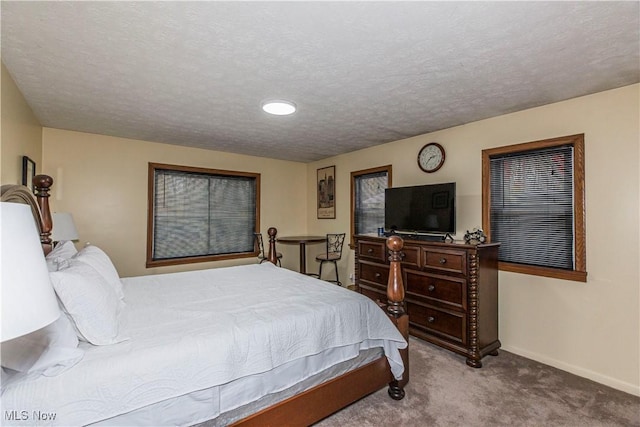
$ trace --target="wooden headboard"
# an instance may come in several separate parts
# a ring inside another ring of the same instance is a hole
[[[54,180],[49,175],[38,175],[33,178],[33,184],[35,188],[35,196],[26,186],[9,184],[0,187],[0,201],[26,204],[30,206],[36,223],[45,255],[51,251],[52,247],[51,235],[52,225],[52,219],[49,204],[49,192]]]

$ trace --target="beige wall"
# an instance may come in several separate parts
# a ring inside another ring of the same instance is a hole
[[[640,85],[626,87],[481,121],[335,157],[307,165],[309,233],[349,232],[350,199],[350,172],[388,164],[393,164],[393,185],[400,186],[455,181],[457,185],[457,238],[462,239],[465,230],[481,225],[481,149],[580,133],[585,133],[587,260],[588,282],[582,283],[504,272],[500,272],[500,338],[504,349],[544,362],[640,396],[640,352],[639,197]],[[315,169],[336,164],[336,194],[337,212],[335,220],[317,220],[315,213]],[[421,172],[416,163],[417,153],[424,144],[433,141],[441,143],[446,148],[446,162],[442,169],[432,175]],[[353,270],[353,251],[348,251],[341,264],[341,275],[346,278]],[[309,268],[317,269],[311,258]]]
[[[42,163],[42,128],[15,83],[4,64],[1,64],[1,98],[0,115],[1,119],[0,134],[0,164],[0,184],[20,184],[22,180],[22,156],[26,155],[36,162],[36,172],[40,174]]]
[[[148,162],[152,162],[261,173],[261,230],[265,238],[268,227],[275,226],[281,235],[303,233],[306,228],[306,206],[307,192],[305,182],[299,178],[306,175],[306,165],[298,163],[135,140],[47,128],[43,129],[44,171],[55,179],[51,200],[52,211],[72,212],[81,239],[78,247],[88,241],[104,249],[111,257],[121,276],[129,276],[198,269],[257,262],[255,258],[167,267],[145,268],[147,224],[147,180]],[[284,255],[284,266],[297,267],[297,247],[280,247]]]

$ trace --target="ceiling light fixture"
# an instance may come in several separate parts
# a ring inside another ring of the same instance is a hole
[[[288,115],[293,114],[296,110],[296,105],[292,102],[284,100],[269,100],[262,103],[262,109],[266,112],[270,114],[277,115]]]

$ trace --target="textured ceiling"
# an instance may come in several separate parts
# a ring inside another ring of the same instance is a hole
[[[43,126],[306,162],[486,118],[639,82],[640,78],[639,2],[19,2],[1,1],[1,58]],[[268,116],[259,107],[266,98],[282,98],[296,102],[300,110],[291,117]]]

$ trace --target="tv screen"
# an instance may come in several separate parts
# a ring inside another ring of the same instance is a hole
[[[417,186],[389,188],[385,190],[385,231],[392,231],[408,233],[436,233],[440,234],[455,233],[455,203],[456,183],[443,183]]]

